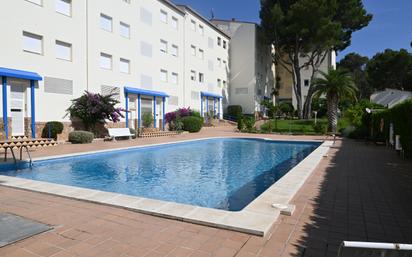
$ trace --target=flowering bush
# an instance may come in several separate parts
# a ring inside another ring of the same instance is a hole
[[[199,112],[192,110],[191,110],[189,106],[188,108],[180,108],[173,112],[170,112],[165,115],[165,120],[168,124],[169,126],[169,130],[176,130],[176,131],[184,129],[184,125],[182,119],[182,118],[187,117],[195,116],[196,117],[200,117],[200,116]]]
[[[83,95],[78,98],[72,100],[71,106],[66,110],[72,119],[74,118],[78,118],[82,121],[84,125],[86,130],[94,132],[97,124],[106,124],[107,120],[111,121],[115,123],[119,122],[121,118],[125,118],[122,112],[126,111],[122,108],[114,107],[120,102],[114,98],[114,94],[105,95],[97,94],[86,91]]]

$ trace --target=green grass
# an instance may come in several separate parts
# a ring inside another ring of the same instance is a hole
[[[267,122],[261,126],[261,131],[264,132],[292,133],[295,134],[325,134],[327,127],[327,118],[321,118],[323,119],[318,119],[318,123],[323,126],[317,131],[315,131],[314,124],[314,119],[304,120],[271,120]],[[343,118],[339,119],[338,126],[338,130],[347,126],[349,122]]]

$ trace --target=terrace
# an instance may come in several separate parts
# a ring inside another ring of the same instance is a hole
[[[412,194],[410,171],[412,167],[412,163],[401,159],[393,152],[385,148],[350,140],[339,140],[329,151],[328,157],[322,159],[319,164],[291,201],[297,207],[292,216],[280,216],[268,234],[264,237],[148,215],[119,208],[3,186],[0,186],[0,211],[14,214],[50,225],[54,228],[46,232],[12,244],[0,249],[0,256],[306,256],[336,256],[339,244],[343,240],[402,242],[412,242],[412,207],[408,204]],[[41,157],[117,148],[211,137],[259,137],[294,140],[325,139],[321,136],[260,135],[235,133],[233,127],[204,128],[200,133],[160,138],[148,138],[128,141],[108,142],[100,142],[84,145],[61,145],[55,148],[44,148],[33,153],[33,157]]]

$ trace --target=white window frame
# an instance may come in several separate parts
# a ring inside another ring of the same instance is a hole
[[[25,31],[24,30],[22,34],[23,38],[23,47],[22,47],[24,52],[27,52],[36,54],[43,55],[44,50],[43,41],[43,36],[29,32]],[[28,43],[28,39],[31,39],[32,42],[29,44],[38,43],[35,45],[38,45],[38,50],[34,49],[37,47],[31,47],[26,43]],[[38,42],[34,42],[34,40],[38,40]]]
[[[109,54],[101,52],[100,55],[100,60],[99,65],[101,69],[110,70],[114,69],[113,68],[113,56]],[[102,65],[102,61],[103,59],[101,58],[106,58],[110,60],[110,67],[105,67]]]
[[[178,84],[178,79],[179,81],[178,77],[178,73],[174,72],[172,72],[171,77],[171,83],[174,84]]]
[[[227,47],[227,41],[225,40],[223,40],[223,48],[226,49]]]
[[[199,54],[199,58],[203,60],[204,58],[204,50],[199,48],[198,50]]]
[[[221,37],[217,37],[217,45],[220,46],[221,46],[221,41],[222,41]]]
[[[72,16],[72,0],[55,0],[55,9],[57,13],[70,17]],[[60,7],[59,3],[62,4],[61,7],[64,4],[68,4],[69,6],[67,12],[66,10],[58,9],[58,7]]]
[[[179,22],[178,18],[177,18],[173,16],[172,15],[172,19],[171,24],[172,28],[176,29],[177,31],[179,26]]]
[[[164,69],[161,69],[160,72],[161,76],[160,74],[160,81],[163,82],[167,82],[168,80],[168,71]]]
[[[173,44],[171,48],[171,55],[177,57],[179,56],[179,50],[178,46]]]
[[[219,88],[222,87],[222,80],[221,79],[217,79],[217,85]]]
[[[113,18],[105,14],[101,13],[100,14],[100,28],[105,31],[109,32],[113,32]],[[106,28],[103,24],[104,24],[103,21],[105,21],[105,20],[110,22],[110,29]]]
[[[197,46],[192,45],[191,46],[191,52],[192,56],[196,56],[196,50],[197,52],[196,47]]]
[[[130,60],[124,58],[120,58],[119,63],[119,70],[121,73],[130,74],[130,64],[131,64]],[[124,67],[127,67],[127,70],[123,70],[123,68],[122,64],[126,64],[128,65]]]
[[[168,52],[168,42],[165,40],[161,39],[160,42],[160,52],[167,54]]]
[[[26,0],[26,1],[39,6],[43,6],[43,0]]]
[[[221,58],[217,58],[218,66],[221,67],[222,67],[222,59]]]
[[[165,23],[166,25],[168,22],[168,13],[166,11],[162,10],[160,10],[160,18],[161,22]]]
[[[191,20],[191,26],[190,24],[191,30],[196,31],[197,24],[195,20]]]
[[[70,43],[65,42],[60,40],[56,40],[55,43],[56,58],[62,60],[68,61],[72,61],[72,44]],[[66,47],[70,50],[69,51],[68,57],[60,56],[59,55],[59,47]]]
[[[124,22],[120,21],[119,25],[120,29],[120,32],[119,32],[121,36],[125,38],[130,39],[130,25]],[[123,32],[128,32],[126,33]]]
[[[190,73],[191,78],[190,76],[191,81],[196,81],[197,75],[196,76],[196,71],[195,70],[191,70]]]
[[[198,74],[199,82],[200,83],[204,83],[205,79],[205,77],[204,73],[199,72]]]
[[[203,26],[199,24],[199,32],[201,36],[204,36],[204,26]]]

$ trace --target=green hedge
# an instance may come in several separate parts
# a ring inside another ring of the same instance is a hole
[[[389,140],[389,129],[390,123],[393,123],[395,135],[400,135],[400,141],[405,152],[406,156],[412,156],[412,100],[408,100],[390,109],[383,111],[377,112],[373,114],[373,130],[375,139]],[[382,127],[382,120],[383,122],[383,130]]]
[[[242,116],[242,111],[243,113],[242,107],[239,105],[229,105],[227,108],[227,113],[230,117],[231,116],[237,120],[238,119]]]
[[[42,131],[42,138],[52,138],[56,139],[58,134],[62,133],[64,127],[63,123],[62,123],[58,121],[51,121],[46,123]]]
[[[74,144],[83,144],[90,143],[92,142],[94,138],[94,134],[92,132],[84,131],[74,131],[69,133],[69,142],[70,142]]]
[[[183,117],[181,120],[183,124],[183,130],[187,131],[191,133],[199,132],[202,129],[203,125],[203,118],[201,118],[193,116],[185,116],[187,117]]]

